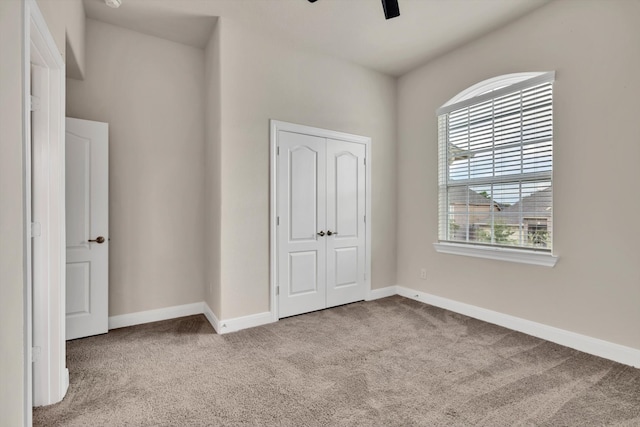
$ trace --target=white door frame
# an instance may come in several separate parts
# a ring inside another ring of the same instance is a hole
[[[24,300],[25,326],[24,353],[25,425],[31,426],[31,412],[34,405],[52,404],[61,401],[68,388],[68,372],[66,368],[65,333],[65,204],[64,159],[65,65],[46,23],[35,0],[24,0],[23,29],[23,90],[24,204],[25,228],[24,232],[25,270]],[[34,134],[43,135],[36,150],[32,150],[31,119],[31,63],[36,64],[42,68],[40,79],[42,95],[38,113],[47,119],[38,121]],[[34,227],[38,248],[32,260],[32,198],[39,201],[40,227]],[[33,307],[39,307],[35,314]],[[31,349],[36,347],[36,355]],[[32,158],[35,166],[32,171]],[[39,380],[34,384],[34,377]]]
[[[365,234],[365,290],[367,297],[371,291],[371,138],[362,136],[275,120],[270,120],[270,231],[270,313],[274,322],[279,320],[277,288],[278,280],[278,242],[277,223],[278,213],[277,209],[278,203],[277,182],[278,170],[277,154],[278,144],[278,131],[284,131],[363,144],[366,148],[366,189],[365,196],[366,200],[365,207],[366,215]]]

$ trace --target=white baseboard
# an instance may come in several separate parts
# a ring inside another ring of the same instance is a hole
[[[590,354],[635,367],[640,367],[640,350],[524,319],[419,291],[400,286],[391,286],[372,290],[367,295],[366,301],[398,295],[504,327],[543,339]],[[274,322],[272,313],[268,312],[228,319],[219,320],[205,302],[190,304],[109,317],[109,329],[113,329],[198,314],[204,314],[218,334],[224,334],[262,325]]]
[[[397,291],[396,286],[389,286],[383,288],[377,289],[373,289],[369,291],[365,299],[366,301],[370,301],[391,296],[396,295]]]
[[[203,313],[216,331],[220,335],[258,326],[274,322],[270,312],[258,313],[258,314],[223,320],[218,319],[206,302],[203,302]]]
[[[216,332],[216,333],[220,334],[220,322],[206,302],[203,302],[203,313],[209,322]]]
[[[219,321],[219,329],[216,329],[219,334],[224,334],[267,324],[274,322],[271,312],[265,312],[257,314],[222,320]]]
[[[70,382],[69,373],[69,369],[64,367],[63,376],[62,392],[61,395],[63,399],[65,397],[69,387]]]
[[[125,327],[199,314],[204,314],[218,334],[223,334],[237,331],[274,322],[270,312],[266,312],[242,317],[219,320],[205,301],[189,304],[145,311],[109,317],[108,322],[110,330]]]
[[[540,338],[590,354],[635,367],[640,367],[640,350],[550,326],[498,312],[418,291],[400,286],[395,286],[398,295],[458,313]]]
[[[108,322],[108,326],[109,330],[130,326],[158,321],[165,320],[203,313],[203,302],[188,304],[157,309],[109,317]]]

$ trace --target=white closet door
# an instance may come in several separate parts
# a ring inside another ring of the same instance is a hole
[[[326,240],[327,250],[327,307],[363,300],[366,294],[365,283],[365,215],[366,211],[365,200],[366,195],[365,152],[365,145],[329,139],[327,145],[327,232]]]
[[[278,204],[279,222],[278,231],[279,317],[285,317],[326,308],[326,210],[326,173],[325,169],[326,149],[324,138],[288,132],[280,131],[278,135],[279,154],[278,159]]]

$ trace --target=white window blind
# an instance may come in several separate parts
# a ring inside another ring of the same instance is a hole
[[[461,100],[438,110],[439,142],[439,241],[448,242],[530,249],[550,252],[552,247],[553,101],[553,72],[545,73],[514,83],[512,77],[505,76],[506,86],[499,79],[492,79],[494,88],[474,97]]]

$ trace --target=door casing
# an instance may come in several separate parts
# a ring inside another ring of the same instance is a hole
[[[24,0],[23,5],[23,91],[24,203],[24,311],[25,317],[24,358],[24,424],[29,427],[32,423],[32,406],[53,404],[62,400],[69,386],[69,374],[66,365],[64,309],[65,279],[65,222],[64,143],[65,65],[51,34],[35,0]],[[40,134],[37,150],[32,150],[31,113],[31,64],[40,67],[39,73],[41,97],[39,114],[42,118],[34,123],[34,134]],[[32,199],[39,202],[39,218],[32,218]],[[32,239],[38,239],[38,257],[31,258]],[[37,317],[32,319],[34,312],[31,304],[46,312],[39,312]],[[33,219],[40,221],[42,226],[31,228]],[[32,170],[32,159],[38,170]]]
[[[362,144],[365,146],[366,165],[365,172],[366,176],[365,205],[366,218],[365,229],[365,278],[366,300],[369,296],[371,291],[371,158],[371,138],[352,134],[275,120],[270,120],[270,233],[270,313],[274,322],[279,320],[277,288],[278,282],[278,235],[277,231],[278,205],[278,164],[277,160],[278,140],[278,131],[284,131]]]

